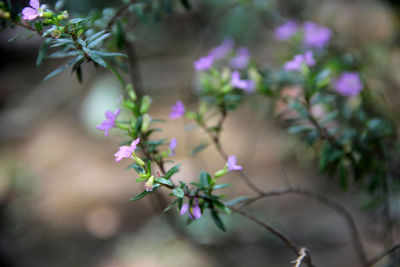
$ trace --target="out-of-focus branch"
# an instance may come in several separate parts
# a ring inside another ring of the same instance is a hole
[[[386,256],[392,253],[399,248],[400,248],[400,242],[385,250],[381,253],[373,258],[368,262],[369,266],[371,266],[375,264],[380,260]]]
[[[303,248],[299,249],[290,239],[281,232],[274,227],[267,223],[262,221],[256,217],[236,208],[231,208],[232,210],[241,215],[256,223],[265,228],[274,235],[283,241],[295,254],[299,257],[306,253],[301,260],[306,263],[311,267],[315,266],[311,263],[311,257],[310,253]]]

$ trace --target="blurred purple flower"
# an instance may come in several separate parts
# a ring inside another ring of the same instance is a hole
[[[198,59],[199,60],[194,61],[194,68],[198,71],[205,71],[210,69],[213,64],[214,58],[212,54],[210,54],[206,56]]]
[[[30,0],[30,7],[26,7],[22,10],[23,20],[33,20],[39,16],[42,16],[43,12],[43,10],[45,7],[45,5],[40,6],[40,4],[38,0]]]
[[[227,164],[228,170],[229,171],[231,171],[242,170],[242,166],[236,165],[237,160],[235,156],[234,155],[230,155],[228,158]]]
[[[199,204],[198,200],[196,197],[194,200],[194,204],[193,204],[191,209],[189,208],[189,204],[187,203],[182,205],[182,207],[179,214],[182,216],[183,215],[187,213],[188,213],[188,217],[193,220],[200,219],[202,215],[201,212],[201,210],[198,204]]]
[[[316,63],[313,57],[313,52],[311,51],[307,51],[303,54],[299,54],[294,56],[294,58],[290,61],[286,62],[284,66],[284,69],[288,71],[301,71],[302,69],[302,65],[303,63],[307,65],[308,66],[314,66]]]
[[[176,138],[172,138],[170,141],[169,146],[169,148],[171,151],[169,155],[170,156],[174,156],[176,152],[175,153],[175,149],[177,145],[177,140]]]
[[[276,28],[274,32],[275,39],[276,39],[279,41],[284,41],[289,39],[297,32],[298,28],[298,24],[297,22],[293,20],[290,20],[288,21],[282,25]]]
[[[237,49],[237,55],[233,58],[232,58],[230,62],[230,66],[234,69],[243,69],[247,67],[249,63],[250,55],[250,54],[249,50],[245,47],[241,47]]]
[[[359,74],[356,72],[345,72],[340,75],[340,77],[334,82],[334,86],[337,92],[344,96],[353,97],[357,96],[362,89],[363,87]]]
[[[154,180],[154,176],[152,176],[145,182],[144,187],[145,191],[150,192],[148,191],[153,191]]]
[[[311,22],[306,22],[303,24],[304,34],[304,45],[307,47],[322,48],[326,45],[327,45],[330,40],[332,35],[332,31],[328,28],[318,24]]]
[[[230,53],[234,46],[234,44],[233,40],[229,39],[225,39],[220,45],[212,49],[209,54],[210,55],[216,60],[218,60],[222,59],[228,55]]]
[[[183,116],[185,112],[185,108],[182,102],[178,100],[175,105],[174,104],[171,108],[170,117],[171,119],[175,119],[179,118]]]
[[[255,87],[255,85],[254,81],[250,80],[241,80],[240,78],[240,74],[238,71],[234,71],[231,76],[231,80],[230,82],[232,86],[243,90],[249,92],[253,91]]]
[[[130,158],[135,150],[137,146],[137,145],[140,141],[140,138],[135,139],[137,140],[133,140],[130,146],[122,146],[120,147],[118,152],[113,155],[116,157],[115,161],[118,162],[124,158]]]
[[[105,112],[106,119],[99,125],[96,127],[97,129],[105,131],[105,136],[108,136],[109,132],[115,125],[115,121],[119,114],[120,114],[120,110],[121,109],[117,108],[115,114],[111,111],[109,111],[109,110]]]

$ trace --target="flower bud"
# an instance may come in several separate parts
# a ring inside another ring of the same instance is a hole
[[[225,168],[216,172],[215,172],[214,176],[216,177],[214,178],[219,178],[225,175],[226,173],[227,175],[228,169],[226,165]]]
[[[140,108],[140,112],[141,114],[145,114],[148,110],[150,106],[152,100],[151,99],[148,95],[145,95],[142,99]]]
[[[123,106],[129,109],[133,109],[135,108],[135,104],[132,102],[128,100],[124,100],[126,101],[123,101]]]
[[[126,85],[125,89],[127,92],[132,101],[136,101],[137,100],[137,96],[134,90],[133,85],[129,83],[129,84]]]
[[[206,102],[202,101],[200,104],[199,111],[198,109],[198,113],[200,116],[204,116],[206,113],[208,108]]]
[[[141,131],[144,132],[146,132],[148,129],[150,124],[151,118],[149,114],[145,114],[144,116],[143,114],[143,119]]]
[[[55,30],[53,31],[52,32],[52,37],[57,39],[61,36],[61,32],[59,30]]]
[[[144,166],[145,164],[145,162],[134,154],[133,156],[136,163],[140,165],[140,166]]]
[[[145,192],[146,191],[152,191],[153,189],[154,180],[154,176],[152,175],[146,182],[144,185]]]
[[[42,17],[47,18],[52,18],[54,14],[53,12],[48,10],[48,11],[43,12],[43,13]]]

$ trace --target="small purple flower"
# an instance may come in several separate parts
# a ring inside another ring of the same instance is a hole
[[[227,164],[228,170],[229,171],[231,171],[242,170],[242,166],[236,165],[237,160],[235,156],[234,155],[230,155],[228,158]]]
[[[356,72],[345,72],[340,75],[340,77],[334,82],[334,86],[337,92],[344,96],[350,97],[354,97],[357,96],[362,89],[363,87],[359,74]]]
[[[154,181],[154,177],[153,175],[145,182],[144,187],[145,191],[149,192],[152,191],[153,191]]]
[[[230,66],[234,69],[243,69],[247,67],[249,63],[250,58],[250,54],[249,50],[245,47],[242,47],[238,48],[236,57],[232,58],[230,62]]]
[[[313,57],[313,55],[312,51],[307,51],[303,54],[299,54],[294,56],[294,58],[290,61],[286,62],[284,66],[284,69],[288,71],[301,71],[302,69],[302,65],[303,63],[307,65],[308,66],[314,66],[316,63]]]
[[[115,127],[115,121],[119,114],[120,114],[120,110],[121,109],[117,108],[115,114],[111,111],[106,111],[105,114],[106,119],[99,125],[96,127],[97,129],[105,131],[105,136],[108,136],[110,130],[114,127]]]
[[[306,22],[303,24],[304,34],[304,45],[307,47],[322,48],[329,43],[330,40],[332,35],[332,31],[328,28],[317,24],[312,22]]]
[[[120,147],[118,152],[113,155],[116,157],[115,161],[118,162],[124,158],[128,158],[132,157],[132,155],[136,148],[138,143],[140,142],[140,138],[135,139],[137,140],[133,140],[130,146],[122,146]]]
[[[284,41],[289,39],[297,32],[298,28],[298,24],[296,21],[292,20],[290,20],[275,29],[274,34],[275,38],[279,41]]]
[[[174,104],[171,108],[170,117],[171,119],[175,119],[179,118],[183,116],[185,112],[185,108],[182,102],[178,100],[175,105]]]
[[[233,40],[229,39],[225,39],[222,43],[222,44],[212,49],[209,54],[210,55],[216,60],[219,60],[224,58],[232,51],[234,44]]]
[[[182,216],[183,215],[187,213],[188,213],[188,217],[193,220],[200,219],[202,215],[201,212],[201,210],[199,206],[199,202],[197,198],[195,198],[194,201],[194,203],[191,208],[190,208],[188,203],[182,205],[182,207],[179,214]]]
[[[250,92],[254,90],[255,86],[255,85],[254,81],[250,80],[241,80],[240,78],[240,74],[238,71],[234,71],[231,76],[230,84],[234,87],[241,89],[245,91]]]
[[[210,54],[206,56],[198,59],[199,60],[194,61],[194,68],[198,71],[205,71],[210,69],[213,64],[214,58],[212,54]]]
[[[169,146],[169,148],[171,151],[169,155],[170,156],[174,156],[176,152],[175,153],[175,149],[177,145],[177,140],[176,138],[172,138],[170,141]]]
[[[30,7],[26,7],[22,10],[23,20],[33,20],[37,18],[39,16],[43,16],[43,11],[45,7],[45,5],[40,6],[40,4],[38,0],[30,0]]]

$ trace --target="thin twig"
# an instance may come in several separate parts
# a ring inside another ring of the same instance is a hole
[[[127,10],[129,6],[136,2],[136,0],[131,0],[131,1],[119,8],[112,18],[111,19],[107,25],[106,30],[110,30],[113,25],[114,25],[118,18],[122,16],[123,12]]]
[[[300,249],[300,252],[298,258],[294,261],[292,262],[296,264],[295,265],[294,267],[300,267],[301,264],[306,257],[307,255],[306,249],[304,247]]]
[[[396,249],[400,248],[400,242],[385,250],[381,253],[370,260],[368,263],[371,267],[373,265],[386,256],[390,254],[396,250]]]
[[[266,193],[262,195],[249,200],[238,209],[240,209],[260,199],[268,197],[285,195],[288,194],[297,194],[305,196],[310,198],[326,206],[335,211],[342,216],[345,220],[349,228],[351,234],[353,246],[362,265],[365,266],[369,266],[368,263],[364,248],[363,247],[359,231],[353,218],[349,211],[346,210],[341,204],[322,195],[313,192],[308,190],[291,188],[286,190],[277,191],[273,191]]]
[[[267,223],[262,221],[256,217],[245,212],[239,209],[232,207],[231,208],[232,210],[241,215],[256,223],[265,228],[269,231],[274,235],[280,239],[298,256],[300,256],[303,249],[303,247],[300,251],[299,248],[295,245],[293,241],[292,241],[286,236],[281,232],[274,227]],[[310,253],[307,253],[303,260],[309,264],[309,266],[313,266],[311,263],[311,258]]]

